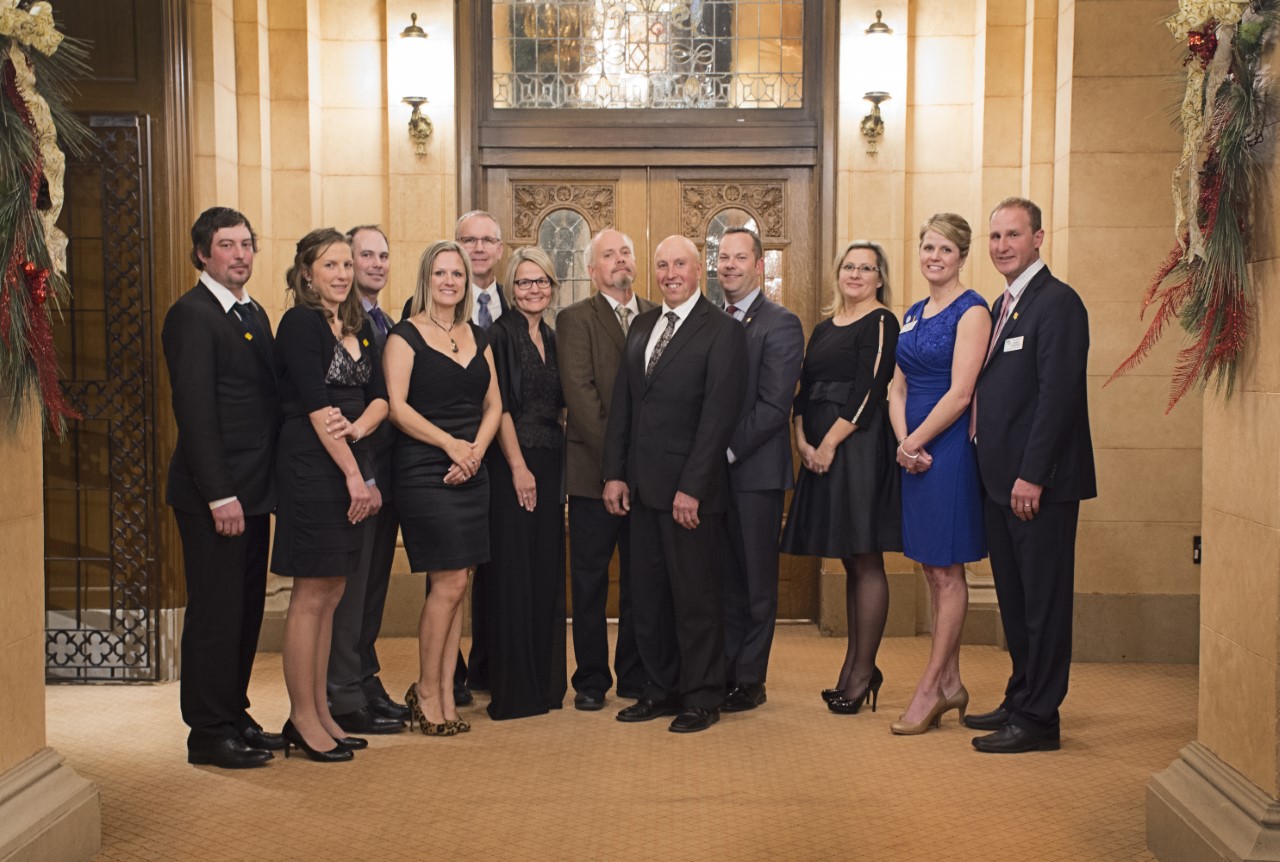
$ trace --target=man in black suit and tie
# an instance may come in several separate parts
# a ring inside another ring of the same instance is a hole
[[[252,274],[257,239],[247,219],[235,210],[219,206],[203,212],[192,227],[192,262],[202,272],[198,283],[175,302],[166,315],[161,338],[172,387],[172,405],[179,434],[167,477],[167,503],[173,508],[183,547],[187,600],[182,639],[181,710],[189,728],[188,762],[241,769],[264,764],[285,743],[279,735],[266,733],[248,713],[247,693],[264,607],[270,515],[275,506],[274,451],[282,414],[274,378],[270,320],[244,289]]]
[[[655,273],[664,298],[662,307],[640,314],[631,328],[611,404],[604,459],[604,506],[616,517],[631,512],[632,600],[637,644],[648,679],[643,698],[617,715],[621,722],[647,721],[662,715],[676,715],[669,728],[673,732],[701,732],[716,722],[725,692],[724,616],[719,555],[726,546],[725,519],[730,497],[726,451],[742,406],[745,389],[746,338],[742,326],[705,299],[698,290],[702,261],[694,243],[678,234],[661,241],[655,252]]]
[[[762,290],[764,271],[763,250],[758,235],[745,228],[729,228],[720,238],[716,272],[726,301],[726,312],[746,328],[748,359],[737,373],[747,381],[743,407],[727,451],[731,496],[727,521],[730,545],[725,585],[725,635],[729,692],[722,707],[725,712],[749,711],[766,702],[765,680],[777,613],[779,565],[778,547],[785,491],[793,486],[789,416],[803,357],[804,335],[798,316],[766,298]]]
[[[1078,294],[1051,274],[1038,253],[1044,237],[1039,207],[1024,198],[1008,198],[997,204],[990,217],[989,252],[996,267],[1006,279],[1008,289],[992,310],[994,325],[987,357],[976,386],[973,420],[979,467],[985,491],[984,514],[990,556],[1005,635],[1013,666],[1002,703],[994,712],[966,717],[967,726],[992,732],[972,740],[976,750],[989,753],[1017,753],[1060,748],[1059,707],[1067,693],[1071,653],[1075,542],[1080,501],[1097,496],[1087,404],[1086,376],[1089,341],[1087,312]]]
[[[556,316],[557,348],[561,383],[568,412],[566,472],[569,518],[570,570],[573,609],[572,620],[576,668],[572,680],[577,710],[600,710],[613,680],[609,668],[606,613],[609,565],[616,546],[619,554],[619,624],[614,660],[619,696],[641,698],[645,680],[632,626],[629,519],[609,514],[602,501],[604,448],[611,400],[628,332],[637,315],[655,307],[654,303],[636,296],[632,289],[637,273],[632,240],[618,230],[606,229],[594,235],[586,251],[586,266],[596,293],[560,311]]]
[[[375,646],[381,625],[399,526],[394,504],[390,460],[395,431],[390,422],[381,422],[370,441],[375,467],[374,481],[381,494],[382,508],[364,523],[365,534],[359,566],[348,576],[345,590],[334,614],[327,683],[332,716],[345,731],[356,734],[387,734],[402,731],[409,714],[407,707],[392,700],[377,675],[380,669]],[[360,225],[348,231],[354,262],[354,278],[365,314],[369,317],[380,354],[393,323],[381,308],[378,301],[389,279],[389,240],[377,225]],[[341,418],[340,410],[332,409],[335,418]]]

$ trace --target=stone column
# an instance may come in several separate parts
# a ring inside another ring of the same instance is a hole
[[[101,834],[98,789],[75,772],[56,751],[46,746],[44,679],[44,530],[41,437],[35,405],[17,432],[7,429],[8,416],[0,416],[0,460],[6,467],[0,474],[0,497],[7,503],[0,515],[0,546],[6,550],[6,595],[0,606],[0,754],[0,858],[1,862],[88,859],[99,849]],[[7,404],[8,392],[0,393]]]

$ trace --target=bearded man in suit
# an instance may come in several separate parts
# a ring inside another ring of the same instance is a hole
[[[639,698],[643,693],[644,673],[636,647],[631,617],[629,517],[609,514],[602,500],[605,438],[613,391],[628,331],[638,315],[655,307],[653,302],[637,297],[632,289],[637,273],[632,240],[618,230],[606,229],[594,235],[586,250],[586,265],[596,293],[560,311],[556,316],[557,344],[561,383],[568,412],[566,473],[569,514],[570,567],[574,649],[577,667],[572,679],[577,710],[601,710],[605,694],[614,681],[609,672],[606,612],[609,564],[616,546],[619,554],[619,626],[614,658],[618,695]]]
[[[675,714],[669,728],[672,732],[701,732],[717,722],[725,690],[724,613],[720,556],[726,546],[725,519],[730,497],[726,451],[741,410],[745,389],[746,338],[742,326],[707,300],[699,290],[703,262],[694,243],[680,235],[665,238],[655,250],[655,271],[664,305],[641,314],[630,329],[611,404],[605,448],[603,497],[607,511],[617,516],[631,512],[632,593],[636,639],[648,682],[642,700],[618,713],[618,721],[638,722]]]
[[[234,209],[215,207],[201,213],[192,228],[192,262],[201,273],[198,283],[171,306],[163,323],[162,342],[172,389],[172,405],[178,434],[168,473],[166,499],[173,509],[182,543],[187,597],[182,638],[181,710],[188,727],[188,762],[228,768],[260,767],[285,745],[281,736],[264,732],[248,712],[248,688],[264,608],[270,516],[275,507],[274,454],[282,413],[275,382],[271,325],[263,308],[251,299],[245,287],[252,274],[257,240],[248,219]]]

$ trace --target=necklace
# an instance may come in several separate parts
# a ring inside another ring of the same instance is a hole
[[[451,344],[451,351],[456,354],[459,352],[459,346],[451,334],[451,330],[456,324],[456,322],[451,322],[450,326],[447,328],[434,319],[432,316],[428,315],[428,319],[445,333]]]

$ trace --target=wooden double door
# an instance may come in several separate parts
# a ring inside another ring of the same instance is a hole
[[[633,240],[637,262],[636,294],[661,302],[652,266],[654,248],[666,237],[678,233],[694,241],[706,259],[704,289],[711,301],[722,302],[713,264],[720,236],[728,226],[749,226],[760,234],[766,257],[765,293],[800,316],[807,336],[827,299],[829,279],[817,259],[819,243],[814,167],[723,167],[654,167],[528,168],[487,167],[481,184],[483,204],[501,222],[508,251],[526,245],[539,245],[553,257],[562,286],[556,305],[561,308],[591,294],[583,254],[590,236],[605,227],[620,230]],[[810,619],[817,618],[817,560],[782,555],[780,563],[779,619]],[[617,616],[616,558],[611,569],[609,615]]]

